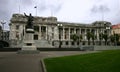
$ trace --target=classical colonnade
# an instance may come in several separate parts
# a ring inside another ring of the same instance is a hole
[[[80,28],[82,27],[68,27],[64,26],[64,25],[60,27],[58,26],[53,26],[55,27],[48,25],[44,26],[40,25],[39,24],[38,28],[39,26],[38,31],[36,27],[38,26],[34,27],[35,29],[35,35],[38,35],[38,38],[35,38],[38,40],[43,39],[50,40],[48,39],[53,40],[60,40],[58,39],[65,40],[70,40],[70,36],[73,34],[75,34],[79,36],[80,35],[84,36],[83,37],[83,40],[87,40],[86,36],[87,32],[91,32],[95,34],[97,38],[95,39],[98,40],[99,40],[99,33],[105,33],[105,31],[107,31],[109,36],[110,34],[110,30],[108,30],[104,28],[93,28],[95,27],[91,28],[87,27],[86,28],[84,27]]]

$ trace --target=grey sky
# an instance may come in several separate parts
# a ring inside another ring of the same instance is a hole
[[[120,0],[0,0],[0,20],[6,20],[7,22],[5,26],[6,29],[9,29],[8,24],[11,17],[13,13],[19,13],[23,14],[25,12],[27,14],[32,13],[32,15],[36,15],[36,9],[33,7],[37,6],[37,16],[55,16],[57,17],[59,21],[73,22],[86,23],[91,23],[97,20],[104,20],[109,21],[113,24],[115,24],[120,23],[120,6],[119,4]]]

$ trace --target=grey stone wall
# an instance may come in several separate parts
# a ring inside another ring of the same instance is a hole
[[[97,38],[98,42],[97,40],[95,43],[96,46],[97,44],[98,46],[99,42],[98,43],[99,39],[98,37],[100,36],[98,36],[100,31],[102,30],[102,31],[106,30],[106,26],[110,27],[111,24],[109,23],[107,24],[110,24],[105,26],[102,22],[102,24],[99,24],[99,22],[97,22],[89,24],[77,23],[63,22],[59,22],[56,17],[40,17],[34,16],[34,18],[33,25],[35,26],[39,26],[39,32],[35,32],[36,35],[38,35],[38,41],[37,44],[39,44],[38,42],[42,43],[42,42],[39,41],[43,41],[44,44],[44,41],[41,39],[44,39],[49,42],[51,43],[49,44],[51,45],[55,45],[52,47],[58,47],[59,45],[59,30],[60,32],[58,25],[58,24],[62,24],[61,29],[62,27],[61,35],[61,39],[63,43],[62,42],[62,47],[67,48],[76,48],[80,46],[81,45],[88,45],[88,43],[86,37],[86,32],[88,28],[91,32],[92,29],[95,29],[95,34],[97,34]],[[10,30],[10,40],[14,40],[18,41],[17,44],[20,40],[20,43],[24,38],[23,33],[23,31],[25,35],[25,27],[27,20],[27,19],[24,15],[20,14],[13,14],[12,19],[11,17]],[[83,36],[83,40],[85,41],[82,41],[82,42],[78,44],[78,42],[74,42],[74,44],[70,38],[70,35],[74,33],[79,35],[80,34],[84,35]],[[46,27],[45,35],[42,31],[41,33],[41,27],[44,26]],[[16,26],[19,25],[19,29],[16,29]],[[83,29],[86,31],[82,33],[81,30]],[[20,37],[16,37],[17,34]],[[102,42],[102,45],[104,45],[103,43],[105,42]],[[44,34],[44,36],[40,36],[42,35]],[[92,42],[90,42],[91,44],[92,46]],[[73,30],[73,31],[71,30],[72,28]],[[75,30],[78,29],[77,31]],[[55,42],[53,43],[50,42]]]
[[[120,46],[94,46],[94,50],[115,50],[120,49]]]

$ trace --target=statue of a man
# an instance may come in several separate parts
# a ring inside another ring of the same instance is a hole
[[[31,14],[31,12],[29,16],[24,13],[24,14],[27,18],[28,19],[26,27],[26,30],[28,28],[32,28],[33,30],[33,18],[34,18]]]

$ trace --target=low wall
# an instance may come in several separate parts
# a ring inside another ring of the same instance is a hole
[[[0,52],[15,52],[21,50],[21,48],[12,48],[8,47],[10,48],[0,48]]]
[[[120,49],[120,46],[94,46],[94,50],[113,50]]]
[[[78,48],[37,48],[37,50],[44,51],[80,51],[82,49]]]
[[[37,50],[42,51],[81,51],[81,49],[79,48],[37,48]],[[21,48],[0,48],[0,52],[15,52],[21,50]]]
[[[115,50],[120,49],[120,46],[90,46],[86,45],[88,46],[80,46],[76,48],[37,48],[37,50],[44,51],[84,51],[88,50],[91,51],[96,50],[94,51],[99,50]],[[15,52],[21,50],[21,48],[16,48],[18,47],[14,48],[9,47],[7,48],[0,48],[0,52]]]

